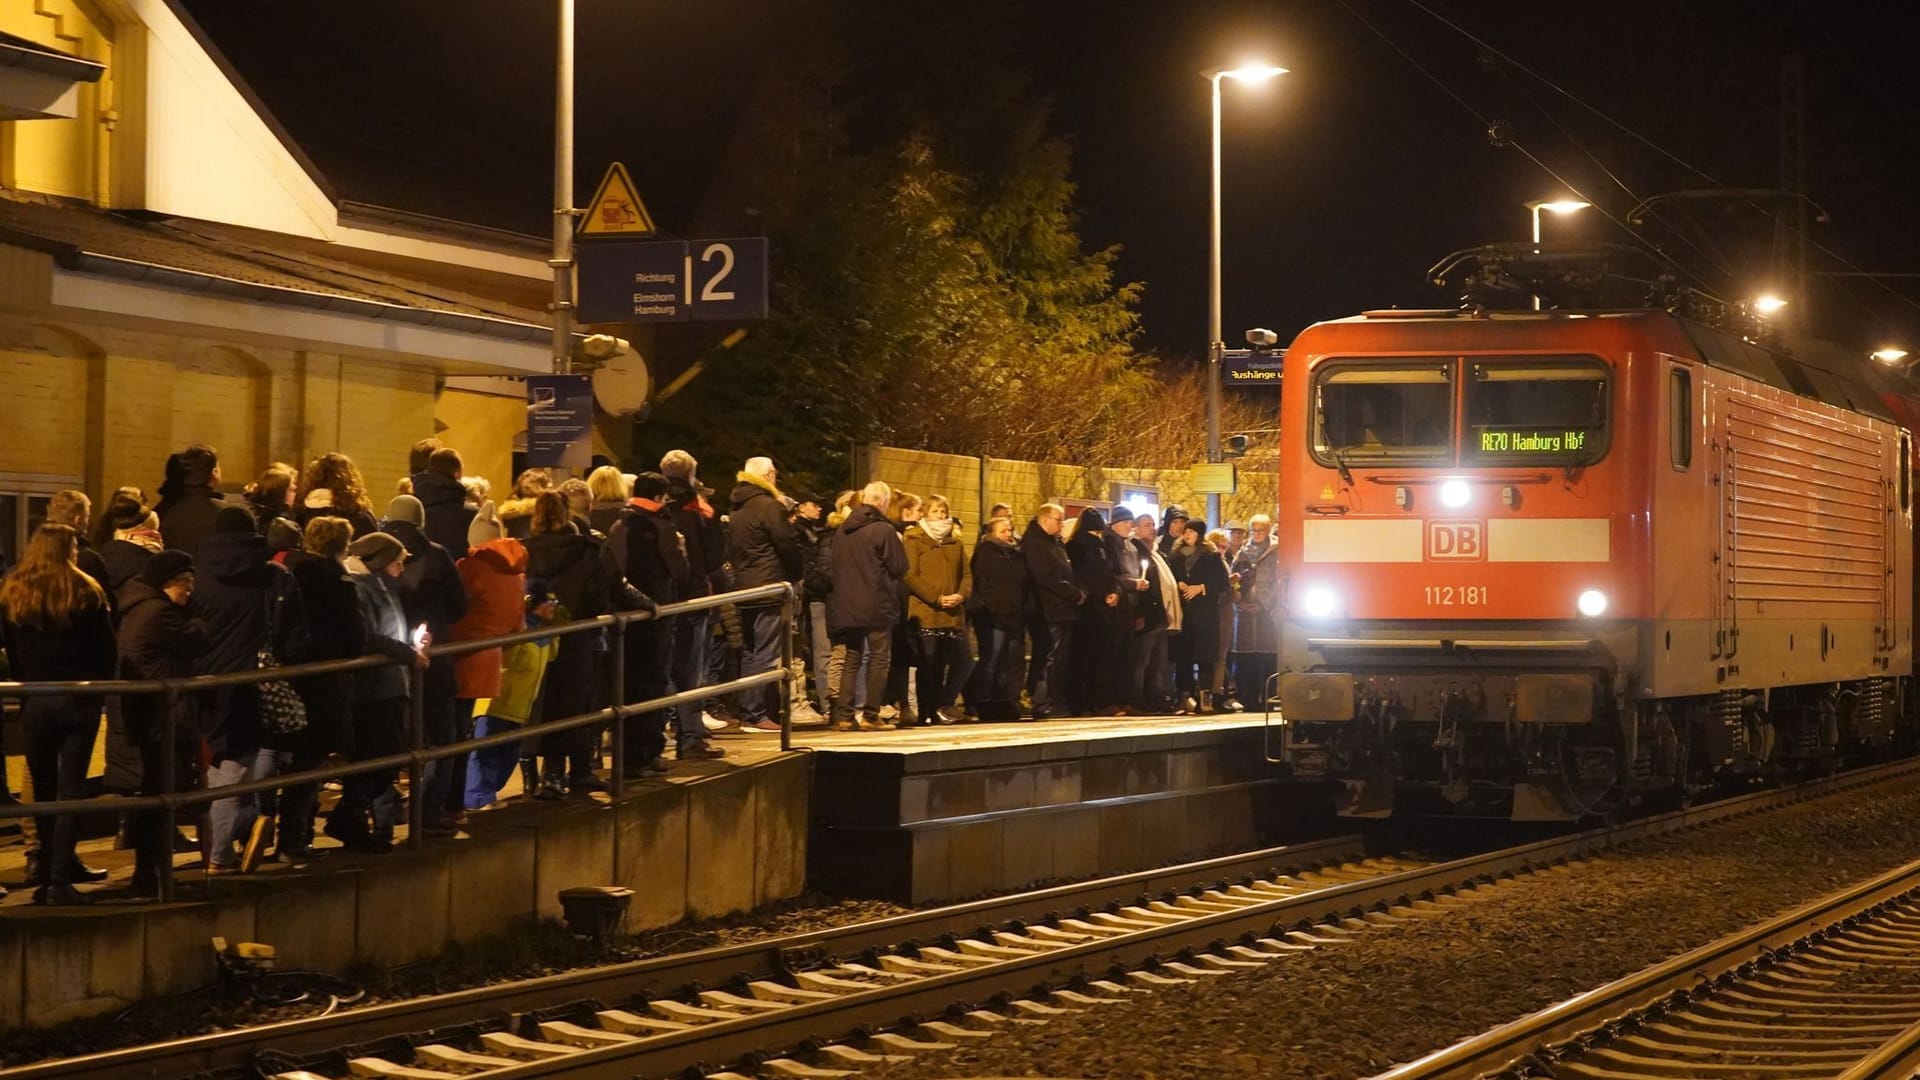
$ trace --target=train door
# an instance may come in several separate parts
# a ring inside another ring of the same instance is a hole
[[[1738,450],[1734,443],[1727,388],[1716,384],[1711,390],[1711,474],[1709,478],[1714,502],[1711,589],[1713,623],[1710,658],[1724,665],[1738,653],[1737,595],[1739,538],[1738,467]]]

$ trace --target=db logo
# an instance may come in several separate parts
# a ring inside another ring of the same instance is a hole
[[[1431,521],[1427,523],[1425,550],[1425,558],[1430,561],[1465,560],[1485,560],[1483,523],[1477,521],[1453,522]]]

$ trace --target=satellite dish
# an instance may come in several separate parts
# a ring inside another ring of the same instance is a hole
[[[645,358],[636,351],[629,349],[607,360],[591,374],[594,399],[601,410],[616,416],[630,416],[639,411],[649,398],[651,391],[651,380]]]

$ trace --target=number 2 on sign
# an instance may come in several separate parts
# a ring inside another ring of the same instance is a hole
[[[703,265],[711,262],[717,257],[721,264],[701,289],[699,299],[704,302],[730,301],[736,299],[736,291],[720,288],[735,269],[735,252],[731,245],[723,243],[712,243],[701,252],[700,261]],[[684,303],[691,306],[694,301],[694,259],[690,252],[685,256],[683,277],[685,298]]]
[[[1431,606],[1484,606],[1488,600],[1488,586],[1438,586],[1430,585],[1424,587],[1426,603]]]

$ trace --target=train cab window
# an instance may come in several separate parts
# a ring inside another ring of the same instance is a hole
[[[1669,374],[1669,432],[1671,465],[1676,469],[1685,470],[1690,467],[1694,440],[1692,417],[1691,372],[1686,368],[1674,367]]]
[[[1324,465],[1451,463],[1453,432],[1452,363],[1410,360],[1397,362],[1333,363],[1321,367],[1314,383],[1313,454]]]
[[[1465,389],[1463,459],[1483,463],[1538,463],[1571,466],[1592,464],[1606,455],[1610,437],[1610,369],[1598,360],[1543,358],[1506,358],[1468,361]]]

